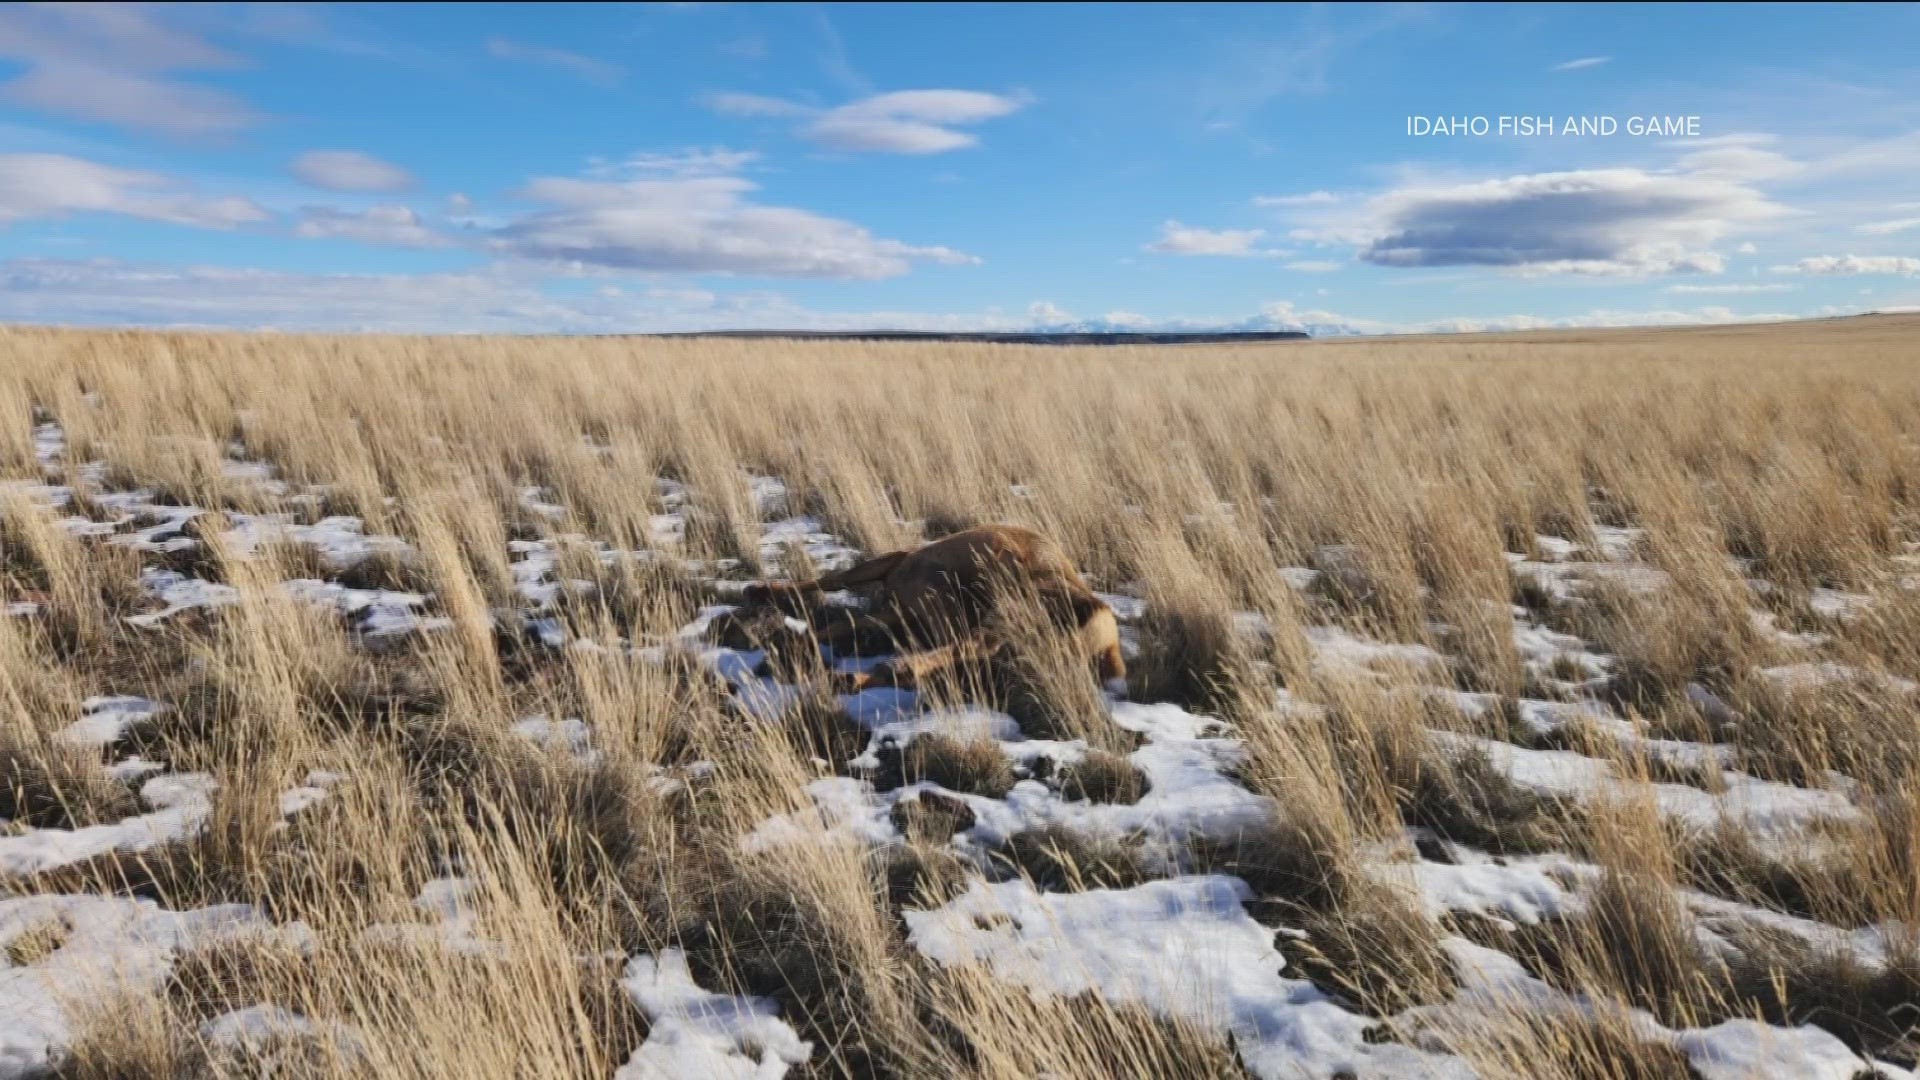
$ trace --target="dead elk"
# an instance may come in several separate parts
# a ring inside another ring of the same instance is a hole
[[[867,672],[840,674],[838,690],[852,693],[873,685],[912,688],[936,673],[993,659],[1009,645],[1003,619],[1010,598],[1032,598],[1055,630],[1073,635],[1103,688],[1120,697],[1126,693],[1126,672],[1114,612],[1085,583],[1057,543],[1033,530],[1011,525],[987,525],[955,533],[918,548],[885,553],[811,582],[766,582],[749,585],[744,595],[748,609],[806,616],[820,610],[823,594],[847,589],[869,597],[867,612],[839,609],[816,625],[818,643],[839,655],[877,651],[876,641],[905,650]]]

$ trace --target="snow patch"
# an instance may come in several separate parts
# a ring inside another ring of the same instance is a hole
[[[1472,1076],[1459,1060],[1397,1044],[1369,1045],[1363,1037],[1373,1021],[1340,1008],[1309,982],[1282,977],[1286,962],[1274,946],[1274,933],[1253,920],[1241,905],[1252,893],[1238,878],[1206,874],[1152,882],[1131,889],[1042,894],[1021,879],[992,885],[980,881],[941,909],[903,911],[911,944],[930,959],[945,966],[984,964],[998,977],[1046,994],[1070,996],[1093,991],[1116,1003],[1133,1003],[1231,1035],[1243,1061],[1261,1078]]]
[[[792,1066],[806,1063],[813,1047],[778,1017],[778,1005],[769,998],[724,995],[704,991],[694,982],[683,951],[667,948],[656,955],[635,955],[629,962],[621,984],[651,1023],[647,1038],[615,1075],[616,1080],[678,1080],[695,1077],[705,1080],[781,1080]]]

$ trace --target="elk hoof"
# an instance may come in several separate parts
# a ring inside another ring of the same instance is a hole
[[[871,674],[864,672],[851,672],[838,671],[830,673],[829,686],[835,694],[842,695],[856,694],[879,684]]]

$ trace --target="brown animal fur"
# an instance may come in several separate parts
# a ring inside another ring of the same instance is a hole
[[[820,632],[820,644],[842,653],[881,632],[907,650],[869,673],[844,677],[842,688],[852,692],[870,685],[910,687],[940,670],[988,659],[1005,646],[991,623],[998,597],[1009,584],[1032,590],[1057,627],[1073,630],[1103,686],[1124,694],[1125,668],[1114,612],[1089,589],[1058,544],[1033,530],[1011,525],[986,525],[954,533],[912,551],[889,552],[808,583],[769,582],[750,586],[745,596],[750,605],[770,604],[786,609],[808,605],[823,592],[849,589],[872,594],[871,616],[836,619]]]

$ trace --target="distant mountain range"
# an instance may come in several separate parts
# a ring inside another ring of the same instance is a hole
[[[1022,332],[964,332],[889,330],[824,331],[814,330],[740,330],[691,332],[659,335],[673,337],[816,339],[882,341],[981,342],[986,343],[1060,345],[1154,345],[1240,343],[1309,339],[1312,335],[1305,331],[1290,330],[1280,331],[1159,332],[1149,331],[1116,331],[1085,329],[1063,329]]]

